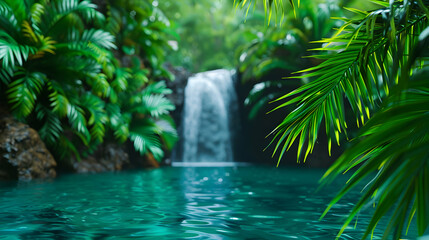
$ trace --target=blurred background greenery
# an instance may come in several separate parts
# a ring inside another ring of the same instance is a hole
[[[244,145],[249,146],[245,158],[266,161],[270,158],[270,153],[262,151],[268,143],[265,137],[281,120],[285,112],[277,111],[266,118],[266,113],[273,108],[269,102],[284,93],[293,90],[306,81],[288,80],[283,78],[298,70],[316,65],[317,61],[303,57],[314,54],[307,49],[321,46],[310,42],[328,36],[341,22],[330,18],[342,16],[341,6],[345,5],[362,4],[362,1],[301,1],[301,6],[294,11],[290,8],[284,11],[285,15],[275,14],[269,19],[260,2],[245,11],[234,7],[234,0],[193,1],[119,0],[70,1],[64,0],[8,0],[0,2],[0,36],[2,68],[0,72],[1,100],[17,118],[36,129],[58,159],[80,158],[94,153],[101,146],[109,142],[130,143],[139,154],[161,161],[172,148],[177,139],[174,122],[169,113],[178,105],[165,98],[171,92],[162,81],[166,81],[167,85],[175,78],[168,66],[181,67],[192,73],[221,68],[237,69],[237,88],[244,132],[248,141]]]
[[[278,159],[272,159],[272,151],[262,151],[272,141],[265,136],[279,125],[279,144],[286,142],[280,154],[291,148],[282,162],[296,165],[296,155],[306,144],[311,152],[308,166],[329,167],[343,150],[334,146],[330,158],[331,132],[335,132],[336,141],[350,148],[326,174],[332,178],[353,167],[359,167],[352,183],[365,181],[368,173],[377,173],[377,177],[347,220],[345,228],[364,205],[371,202],[374,195],[381,201],[368,228],[368,235],[382,216],[395,207],[395,200],[401,198],[385,237],[395,229],[395,238],[400,239],[406,216],[417,212],[419,235],[423,235],[429,224],[429,197],[427,189],[429,177],[427,112],[428,100],[427,82],[428,18],[428,0],[402,1],[300,0],[300,6],[290,6],[295,1],[195,0],[1,0],[0,8],[0,113],[11,113],[18,121],[26,123],[36,130],[60,164],[94,155],[108,143],[131,147],[131,152],[158,162],[166,159],[178,140],[175,122],[171,114],[179,105],[174,98],[169,98],[177,67],[193,73],[222,68],[237,69],[236,86],[241,116],[243,160],[274,164]],[[274,100],[298,88],[292,99],[277,110],[267,115],[279,103],[269,104]],[[359,125],[366,124],[359,136],[355,126],[345,127],[350,118]],[[323,121],[328,136],[316,134]],[[351,189],[348,184],[332,204]],[[175,87],[175,93],[186,86],[186,82]],[[363,140],[349,143],[346,137]],[[339,133],[347,128],[348,136]],[[332,48],[320,49],[330,43]]]

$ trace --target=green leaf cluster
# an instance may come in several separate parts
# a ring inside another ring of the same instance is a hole
[[[0,90],[15,116],[38,130],[42,138],[58,158],[66,158],[72,155],[79,159],[81,154],[89,154],[105,141],[115,140],[121,142],[130,139],[141,154],[151,153],[160,161],[165,150],[171,149],[177,138],[174,125],[168,114],[175,107],[164,97],[171,91],[165,87],[165,83],[155,81],[160,76],[169,77],[169,73],[162,67],[163,59],[162,48],[168,45],[162,37],[167,26],[164,19],[158,16],[162,13],[146,1],[108,1],[104,7],[106,11],[102,13],[96,8],[103,8],[87,0],[8,0],[0,2]],[[145,125],[148,129],[147,134],[156,140],[139,140],[137,144],[134,137]],[[140,96],[140,100],[136,101],[136,96]]]
[[[321,64],[298,72],[293,78],[310,79],[309,83],[277,99],[280,104],[274,110],[289,107],[294,108],[284,119],[272,133],[273,137],[274,153],[279,153],[279,161],[295,141],[299,144],[298,159],[305,159],[312,151],[317,140],[320,128],[324,129],[329,139],[328,149],[333,140],[340,144],[340,135],[346,136],[351,122],[346,113],[352,112],[355,119],[351,120],[361,127],[359,135],[351,141],[351,145],[326,173],[322,180],[324,184],[331,182],[335,177],[351,170],[353,174],[345,186],[329,205],[324,214],[347,193],[361,182],[366,182],[370,176],[374,176],[363,190],[363,194],[351,211],[338,235],[338,238],[361,210],[373,205],[375,209],[373,216],[362,239],[372,234],[381,218],[389,218],[383,239],[401,239],[415,218],[419,237],[427,231],[429,223],[429,190],[429,162],[427,117],[429,113],[428,76],[428,11],[429,1],[371,1],[379,8],[369,11],[347,8],[356,15],[352,18],[340,18],[344,23],[332,37],[316,41],[324,47],[312,49],[321,53],[313,56]]]
[[[240,48],[236,57],[239,59],[239,69],[241,76],[241,85],[253,85],[245,101],[245,105],[249,110],[248,118],[252,120],[261,114],[265,114],[265,107],[268,103],[281,96],[287,91],[301,85],[300,81],[282,80],[275,80],[277,75],[285,76],[300,70],[304,67],[309,67],[314,66],[315,62],[311,58],[304,58],[315,51],[307,51],[307,48],[316,46],[321,47],[322,43],[315,43],[313,42],[327,36],[332,32],[332,28],[341,25],[339,21],[330,17],[341,15],[338,1],[321,2],[304,0],[302,6],[293,11],[285,12],[284,24],[278,26],[266,28],[266,31],[257,31],[249,28],[248,35],[252,37],[250,43],[244,45]],[[248,17],[251,22],[254,15],[254,13]]]

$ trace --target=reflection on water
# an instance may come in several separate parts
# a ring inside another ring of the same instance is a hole
[[[237,167],[197,168],[186,167],[182,168],[166,168],[137,172],[63,176],[55,181],[12,184],[2,183],[0,190],[0,239],[112,239],[123,238],[168,239],[333,239],[341,226],[341,222],[360,193],[353,193],[340,203],[334,206],[330,214],[323,221],[318,220],[326,205],[340,186],[334,184],[319,192],[315,192],[318,180],[323,172],[316,170],[293,170],[259,167]],[[359,222],[356,229],[350,227],[341,239],[359,239],[369,218],[369,212],[362,212],[359,217]],[[381,229],[387,225],[384,221],[378,224]],[[381,232],[375,232],[375,239],[379,239]]]

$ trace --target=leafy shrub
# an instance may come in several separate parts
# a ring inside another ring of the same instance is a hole
[[[117,141],[122,142],[130,138],[141,155],[151,151],[159,161],[163,154],[162,144],[170,149],[177,136],[174,129],[174,124],[167,115],[174,107],[165,97],[169,92],[163,83],[158,83],[148,78],[169,74],[161,67],[162,58],[159,54],[164,42],[154,38],[156,31],[162,32],[162,28],[152,28],[153,34],[147,34],[151,26],[143,29],[140,24],[152,15],[142,15],[138,22],[129,19],[117,28],[113,20],[123,19],[123,16],[129,16],[129,12],[121,12],[121,5],[109,4],[109,12],[105,15],[96,10],[97,6],[87,0],[57,0],[23,1],[8,0],[0,2],[0,60],[2,67],[0,72],[1,92],[7,95],[7,100],[13,113],[18,119],[25,121],[38,130],[42,138],[58,158],[66,158],[72,154],[79,158],[82,147],[84,155],[90,153],[109,137],[111,130]],[[118,52],[133,46],[125,43],[130,34],[138,40],[148,43],[148,35],[153,37],[146,47],[136,49],[138,57],[135,64],[124,66],[118,56]],[[152,138],[136,138],[134,129],[143,128],[137,122],[143,118],[147,122],[141,123],[153,127],[144,132]],[[141,104],[140,108],[125,108],[133,105]],[[151,62],[148,67],[144,67],[143,61]],[[142,96],[140,101],[136,101],[135,96]],[[161,140],[166,139],[170,141],[161,144]],[[111,1],[119,4],[125,1]]]

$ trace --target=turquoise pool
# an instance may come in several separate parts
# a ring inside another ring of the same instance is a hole
[[[324,220],[318,220],[326,205],[342,184],[344,178],[316,193],[317,182],[324,171],[303,169],[287,169],[270,167],[253,166],[249,167],[170,167],[151,170],[89,175],[66,175],[50,181],[22,183],[12,182],[0,182],[0,239],[324,239],[333,239],[341,226],[341,221],[350,209],[360,192],[350,194],[341,203],[336,205]],[[341,239],[359,239],[369,218],[369,213],[362,212],[355,230],[351,226]],[[381,233],[375,232],[376,240]],[[386,223],[381,222],[378,226],[383,227]]]

